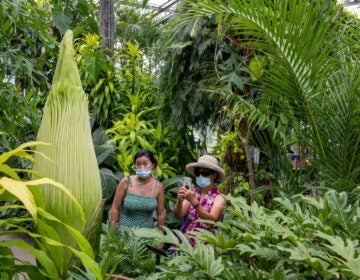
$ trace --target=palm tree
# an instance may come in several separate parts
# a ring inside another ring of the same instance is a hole
[[[256,0],[252,1],[240,0],[230,0],[228,1],[188,1],[181,19],[184,25],[204,17],[213,17],[217,19],[219,30],[236,34],[241,38],[241,44],[256,51],[257,54],[265,57],[268,65],[262,77],[257,81],[260,93],[254,99],[245,99],[231,91],[222,91],[221,95],[230,109],[230,115],[238,119],[246,119],[250,125],[270,131],[273,135],[274,150],[286,153],[289,143],[283,139],[289,136],[287,131],[292,131],[298,145],[306,147],[311,168],[315,171],[316,181],[341,190],[351,190],[359,183],[360,165],[360,88],[359,43],[352,38],[359,38],[360,30],[346,26],[346,16],[335,1],[321,0],[311,2],[306,0],[290,1]]]

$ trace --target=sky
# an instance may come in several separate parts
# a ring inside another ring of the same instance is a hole
[[[160,5],[168,1],[169,0],[149,0],[149,3],[153,4]]]

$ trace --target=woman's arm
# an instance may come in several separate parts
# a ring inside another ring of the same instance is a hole
[[[164,195],[164,189],[162,185],[163,184],[159,184],[157,196],[157,206],[156,210],[157,214],[157,219],[158,227],[161,231],[162,230],[164,229],[162,228],[165,224],[165,214]]]
[[[123,178],[120,182],[116,190],[116,191],[110,212],[109,218],[110,222],[110,225],[111,229],[115,229],[119,219],[120,215],[120,208],[124,197],[126,193],[126,187],[128,183],[128,179],[127,178]]]

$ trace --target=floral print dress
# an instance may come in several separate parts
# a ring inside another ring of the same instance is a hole
[[[201,219],[198,215],[196,210],[191,204],[190,206],[187,218],[179,230],[185,233],[192,231],[196,231],[198,229],[205,229],[210,231],[215,228],[212,225],[197,221]],[[203,199],[200,204],[203,209],[210,213],[216,197],[221,194],[219,190],[215,187],[211,188],[213,189],[210,189]],[[196,191],[196,197],[197,201],[200,201],[201,188],[197,188]],[[194,247],[195,244],[193,239],[191,237],[190,242]],[[223,217],[222,217],[218,220],[222,220]]]

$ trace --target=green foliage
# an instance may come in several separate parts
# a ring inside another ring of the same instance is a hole
[[[251,78],[254,82],[261,78],[261,77],[264,73],[265,69],[265,61],[264,57],[261,57],[257,56],[253,58],[252,58],[250,62],[249,63],[250,76]]]
[[[0,31],[0,38],[2,38],[0,45],[0,80],[10,81],[20,86],[24,93],[28,90],[35,86],[42,91],[49,89],[51,79],[57,56],[57,39],[60,39],[65,30],[77,27],[76,34],[89,30],[97,31],[97,24],[95,20],[94,6],[91,2],[84,0],[71,1],[45,0],[41,1],[29,0],[21,0],[17,1],[5,0],[0,2],[0,21],[2,24]],[[60,30],[61,34],[56,32],[56,28]]]
[[[232,90],[236,92],[243,92],[244,94],[248,94],[244,87],[249,84],[250,80],[249,77],[249,73],[251,70],[247,64],[248,57],[246,56],[252,53],[247,54],[241,47],[236,46],[236,44],[229,42],[228,44],[224,39],[226,38],[219,38],[223,40],[222,41],[222,49],[220,49],[217,54],[221,59],[215,62],[218,63],[216,70],[217,74],[220,78],[220,83],[225,89]],[[214,82],[214,85],[218,84]]]
[[[19,179],[19,172],[34,173],[34,171],[26,169],[14,169],[7,165],[7,161],[13,157],[19,157],[34,162],[33,154],[35,151],[29,148],[46,144],[39,142],[29,142],[20,146],[13,150],[2,154],[0,157],[1,172],[7,175],[0,178],[0,212],[2,213],[12,209],[22,209],[29,214],[25,217],[6,217],[0,220],[0,236],[6,236],[13,233],[18,238],[0,242],[1,273],[2,278],[9,277],[9,280],[19,272],[26,272],[30,278],[34,277],[37,279],[58,279],[63,276],[63,271],[60,270],[63,255],[53,254],[55,248],[62,248],[67,251],[71,251],[81,262],[84,266],[91,270],[96,279],[101,279],[100,269],[94,259],[94,255],[91,246],[85,237],[80,232],[44,210],[45,209],[44,198],[40,186],[46,184],[57,189],[67,195],[77,210],[78,215],[78,219],[84,219],[84,213],[78,202],[72,194],[61,184],[47,178],[29,181]],[[13,246],[17,247],[28,252],[36,258],[37,265],[33,265],[27,261],[19,260],[10,249]],[[74,246],[70,246],[62,243],[58,233],[54,230],[54,226],[61,229],[72,237],[74,241]],[[34,242],[36,246],[32,246],[22,240],[21,235],[29,236]],[[17,200],[18,202],[14,204],[8,204],[5,202]],[[25,227],[24,223],[31,224],[30,229]],[[38,155],[46,156],[37,151]]]
[[[120,84],[121,100],[114,111],[114,115],[119,116],[119,120],[114,121],[113,125],[107,132],[110,137],[110,141],[115,144],[118,164],[120,169],[126,176],[133,172],[133,157],[138,150],[142,148],[147,149],[154,153],[158,161],[158,167],[155,174],[160,178],[168,178],[182,172],[184,167],[184,163],[193,159],[192,151],[196,148],[192,133],[188,131],[184,134],[177,132],[173,126],[166,125],[161,121],[160,116],[163,106],[157,99],[158,89],[155,83],[155,76],[147,70],[146,64],[143,63],[143,56],[137,45],[128,42],[122,57],[123,61]]]
[[[103,133],[105,132],[104,128],[100,127],[93,131],[93,138],[94,146],[101,177],[103,198],[110,199],[114,193],[120,179],[123,177],[121,173],[116,173],[113,168],[116,162],[115,147],[111,144],[107,142],[110,139]]]
[[[223,193],[227,194],[230,193],[235,196],[239,194],[249,190],[249,186],[247,180],[245,179],[246,169],[246,162],[245,153],[241,142],[236,132],[229,131],[220,135],[217,143],[214,149],[213,153],[219,158],[223,159],[222,167],[227,175],[224,182],[221,183],[220,187]]]
[[[95,5],[89,1],[84,0],[70,1],[46,0],[39,1],[31,0],[21,0],[17,1],[5,0],[0,2],[0,20],[1,24],[0,33],[0,113],[0,150],[7,151],[26,141],[33,140],[38,127],[41,116],[40,109],[45,99],[45,92],[49,90],[58,52],[58,44],[57,40],[60,36],[53,24],[55,20],[56,24],[65,24],[61,22],[70,13],[73,18],[71,25],[77,27],[76,34],[80,33],[84,30],[98,30],[94,11]],[[18,163],[19,168],[23,163]],[[63,15],[58,13],[64,11]]]
[[[9,83],[0,83],[0,152],[8,151],[14,148],[21,143],[35,139],[35,131],[37,131],[40,119],[40,111],[37,107],[41,101],[41,94],[34,89],[30,90],[24,98],[20,92],[16,90],[15,86]]]
[[[197,147],[193,134],[189,131],[184,135],[175,130],[172,126],[164,126],[158,119],[159,106],[149,106],[149,95],[142,93],[134,95],[128,94],[129,106],[123,110],[131,110],[124,113],[123,118],[115,122],[113,127],[107,130],[107,134],[110,135],[110,142],[115,144],[117,160],[120,169],[126,176],[132,173],[133,169],[133,157],[138,150],[143,148],[153,152],[157,159],[158,165],[155,175],[161,179],[165,179],[183,173],[184,167],[184,162],[189,162],[195,158],[194,153]]]
[[[105,134],[105,129],[102,127],[98,127],[92,132],[92,136],[98,165],[100,173],[101,182],[102,190],[102,198],[107,200],[106,201],[103,208],[103,216],[102,220],[105,221],[108,219],[108,213],[111,206],[114,195],[119,182],[123,177],[123,173],[119,171],[116,171],[116,157],[114,144],[108,143],[109,138]]]
[[[116,36],[121,44],[124,45],[128,42],[139,45],[140,49],[143,50],[150,61],[156,60],[156,51],[161,51],[155,49],[156,43],[162,32],[161,28],[158,24],[158,20],[156,18],[156,12],[150,10],[145,6],[148,4],[148,0],[127,0],[119,2],[115,2],[115,10],[117,21],[116,32]]]
[[[126,114],[131,112],[137,115],[140,111],[149,109],[150,111],[145,114],[147,114],[146,118],[153,120],[150,113],[155,107],[160,105],[158,99],[158,87],[156,83],[156,74],[150,70],[150,65],[142,50],[140,49],[138,44],[134,44],[130,42],[126,42],[122,48],[120,49],[117,57],[121,64],[121,68],[119,71],[119,77],[121,102],[119,102],[114,110],[115,120],[122,117]]]
[[[357,279],[359,275],[358,265],[360,253],[360,248],[358,242],[360,231],[359,223],[360,213],[359,201],[349,201],[345,192],[339,193],[331,189],[322,197],[317,198],[298,195],[291,198],[279,198],[275,199],[277,209],[273,211],[261,206],[254,202],[249,205],[243,197],[226,196],[230,205],[225,220],[218,224],[219,232],[211,233],[204,230],[192,233],[197,243],[206,242],[208,245],[199,245],[193,249],[182,232],[166,229],[164,234],[156,230],[142,229],[137,230],[136,234],[140,236],[154,238],[160,242],[166,242],[175,244],[177,254],[166,259],[158,268],[161,272],[152,274],[153,279],[179,279],[195,277],[202,279],[330,279],[338,278],[349,279]]]
[[[90,33],[76,43],[76,48],[78,52],[76,59],[79,66],[85,90],[89,95],[91,109],[97,123],[107,128],[111,126],[111,122],[121,117],[123,113],[128,111],[129,102],[128,98],[130,94],[142,98],[140,94],[146,92],[147,98],[151,95],[152,103],[156,101],[157,88],[154,84],[155,75],[148,71],[148,65],[144,60],[143,55],[138,45],[127,42],[123,47],[118,49],[118,53],[115,58],[119,61],[121,67],[115,66],[115,63],[102,52],[100,44],[100,36]]]
[[[145,108],[138,113],[132,111],[124,115],[123,119],[115,122],[113,127],[106,132],[111,136],[111,141],[116,143],[118,154],[118,162],[121,170],[126,176],[133,172],[133,157],[138,150],[142,148],[147,149],[155,154],[158,160],[157,175],[163,178],[167,178],[175,175],[174,170],[166,161],[164,157],[166,149],[170,147],[170,128],[163,129],[160,122],[153,118],[146,119],[146,115],[150,115],[157,110],[157,107],[152,107],[148,108]],[[130,94],[129,96],[130,103],[133,99],[134,100]],[[152,124],[157,121],[157,128]],[[132,106],[133,109],[138,107]]]
[[[141,276],[145,277],[147,274],[155,271],[155,254],[146,248],[145,244],[150,244],[154,243],[146,240],[138,237],[134,235],[131,229],[126,228],[122,228],[117,231],[112,231],[105,225],[103,225],[103,232],[99,263],[102,270],[103,275],[110,274],[121,274],[128,277],[137,277]]]
[[[5,0],[0,2],[0,21],[2,24],[0,31],[0,38],[2,38],[0,45],[0,81],[13,81],[17,85],[21,85],[22,90],[29,89],[35,85],[40,86],[43,90],[47,88],[48,84],[45,71],[52,67],[54,62],[50,59],[55,55],[56,41],[49,30],[51,26],[48,21],[49,15],[46,10],[43,10],[40,4],[33,0],[27,1],[23,0],[17,1]]]
[[[92,115],[96,118],[97,123],[106,127],[109,125],[110,121],[114,119],[114,110],[119,106],[120,100],[119,86],[120,86],[118,74],[112,61],[102,52],[100,42],[100,37],[95,34],[88,33],[77,41],[75,47],[77,50],[76,59],[80,71],[85,92],[89,94],[89,98],[91,106]]]
[[[216,1],[189,1],[181,26],[202,20],[204,16],[209,17],[216,17],[225,34],[234,33],[242,39],[242,46],[254,50],[259,54],[266,56],[269,63],[264,73],[258,81],[261,92],[255,99],[245,99],[237,95],[235,91],[225,91],[225,97],[220,99],[228,104],[230,110],[229,116],[236,120],[245,119],[250,127],[254,127],[254,140],[260,130],[260,138],[269,135],[271,141],[262,141],[261,150],[271,158],[276,159],[276,154],[284,156],[282,160],[273,160],[272,165],[279,177],[284,164],[287,151],[292,141],[290,132],[294,133],[297,144],[306,148],[317,182],[323,181],[339,190],[352,190],[359,181],[360,160],[359,145],[359,117],[359,85],[360,79],[358,46],[347,43],[359,35],[359,29],[344,25],[344,18],[335,2],[319,1],[310,6],[307,1],[287,1],[283,3],[264,0],[257,1],[231,1],[224,3]]]
[[[163,55],[164,65],[161,72],[160,87],[164,105],[163,114],[165,120],[169,121],[180,131],[189,127],[204,129],[211,123],[215,123],[218,117],[216,105],[205,92],[206,86],[210,77],[214,77],[214,59],[217,40],[214,30],[214,21],[203,18],[184,23],[181,18],[175,17],[166,28],[166,36],[161,47]]]
[[[93,1],[82,0],[70,1],[66,1],[52,0],[43,2],[47,3],[42,5],[52,4],[52,13],[53,21],[55,26],[62,36],[63,36],[68,29],[73,29],[76,34],[80,33],[84,30],[92,31],[93,32],[97,32],[98,28],[98,24],[96,18],[96,6]]]
[[[2,81],[8,81],[20,86],[23,93],[35,86],[42,92],[50,87],[48,80],[50,80],[55,66],[57,54],[57,38],[60,38],[52,26],[53,18],[58,23],[63,25],[60,20],[66,16],[57,13],[61,10],[68,14],[71,12],[73,19],[71,27],[75,26],[78,27],[76,34],[80,33],[84,30],[92,29],[97,32],[97,24],[95,20],[94,5],[89,1],[81,0],[68,2],[53,0],[33,1],[35,0],[26,1],[22,0],[18,1],[13,1],[5,0],[0,2],[0,21],[2,24],[0,31],[0,36],[2,39],[0,43],[0,76]],[[54,7],[53,12],[50,7]],[[66,30],[71,26],[67,26]],[[92,18],[93,23],[90,22]]]

